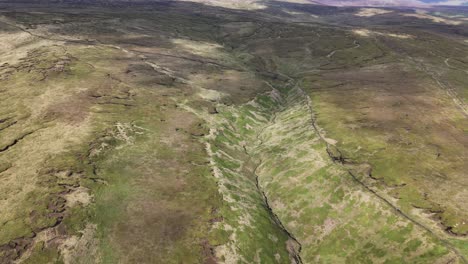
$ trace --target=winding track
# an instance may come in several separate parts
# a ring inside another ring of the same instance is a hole
[[[464,263],[468,263],[465,257],[448,241],[440,237],[429,228],[401,210],[391,202],[361,181],[358,178],[349,168],[347,170],[350,176],[366,190],[392,208],[399,215],[407,219],[426,231],[443,243],[448,248],[454,252]],[[268,201],[268,198],[262,189],[259,183],[258,176],[256,172],[262,162],[261,160],[256,166],[253,172],[255,176],[257,189],[263,196],[265,205],[268,209],[278,226],[292,239],[299,245],[299,249],[294,258],[297,263],[302,263],[300,256],[300,252],[301,244],[284,226],[281,221],[271,208]],[[297,88],[301,95],[306,99],[311,117],[311,127],[329,149],[330,145],[324,138],[317,125],[314,111],[310,97],[305,92],[299,85],[299,81],[287,75],[278,72],[278,74],[295,83],[293,90]],[[95,43],[83,40],[67,39],[54,38],[48,37],[34,33],[21,27],[2,20],[0,20],[3,23],[16,28],[33,36],[39,38],[54,41],[91,45],[96,44],[111,47],[122,50],[125,52],[132,52],[118,46],[104,44],[96,41]],[[439,79],[434,72],[429,71],[423,64],[420,64],[422,70],[430,76],[453,100],[466,116],[468,116],[468,110],[466,106],[453,89],[449,88],[442,82]],[[191,58],[166,54],[154,54],[156,55],[172,57],[203,63],[213,64],[222,68],[228,68],[227,66],[216,63],[198,60]],[[329,155],[333,162],[346,167],[345,162],[335,159]],[[338,50],[334,50],[325,57],[331,59]],[[449,68],[455,68],[449,64],[450,58],[446,58],[444,62]],[[355,46],[350,48],[359,48],[360,44],[354,41]],[[261,132],[256,136],[259,139]],[[146,63],[153,66],[150,61]],[[274,122],[275,117],[269,122]],[[265,129],[269,126],[266,126],[262,129]],[[306,73],[305,71],[298,74]]]
[[[368,192],[392,208],[396,214],[402,217],[407,219],[419,227],[427,232],[442,243],[458,257],[463,263],[468,264],[468,261],[452,243],[445,239],[441,237],[429,228],[408,214],[404,212],[390,201],[384,197],[367,185],[362,181],[353,173],[351,169],[347,168],[346,163],[344,160],[345,159],[339,160],[332,156],[330,151],[331,145],[323,136],[320,129],[317,124],[316,115],[313,107],[311,98],[307,94],[299,85],[300,81],[288,75],[278,71],[276,73],[281,76],[287,79],[291,83],[293,83],[293,89],[298,89],[298,92],[305,98],[310,113],[310,117],[311,127],[319,137],[319,138],[326,146],[329,157],[333,162],[340,165],[344,167],[352,179],[360,185]],[[268,72],[268,73],[272,74],[272,72]],[[271,84],[270,86],[274,88]]]

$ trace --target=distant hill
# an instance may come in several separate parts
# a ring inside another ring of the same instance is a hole
[[[415,0],[323,0],[319,1],[321,4],[339,6],[411,6],[416,7],[427,6],[427,4],[423,2]]]
[[[263,7],[269,3],[267,2],[283,2],[288,3],[313,4],[335,6],[358,6],[381,7],[429,7],[437,5],[438,6],[464,6],[468,5],[468,0],[279,0],[281,1],[273,0],[21,0],[17,1],[7,0],[0,0],[0,3],[51,3],[84,4],[92,4],[135,3],[168,2],[180,1],[193,2],[216,6],[221,6],[229,8],[244,9],[258,9]]]

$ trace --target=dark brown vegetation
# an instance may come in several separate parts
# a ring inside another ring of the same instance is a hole
[[[466,11],[446,8],[418,13],[411,9],[368,10],[271,1],[262,3],[242,1],[234,5],[219,0],[202,3],[179,1],[0,1],[0,98],[0,263],[97,263],[264,263],[313,262],[334,263],[466,262],[468,222],[467,193],[467,83],[468,61]]]

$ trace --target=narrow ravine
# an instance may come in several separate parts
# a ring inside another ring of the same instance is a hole
[[[265,200],[280,223],[295,241],[301,244],[301,248],[312,246],[310,245],[304,245],[301,241],[307,241],[306,237],[296,236],[297,229],[290,230],[291,226],[297,225],[297,221],[290,222],[283,220],[290,218],[291,213],[284,209],[279,213],[275,207],[271,205],[270,197],[274,197],[274,200],[279,201],[275,194],[268,190],[271,184],[275,185],[284,181],[288,181],[287,177],[283,179],[267,176],[267,173],[258,173],[259,167],[262,171],[271,166],[282,166],[275,162],[265,163],[261,153],[269,152],[261,145],[278,144],[275,133],[288,133],[283,131],[288,130],[288,126],[281,124],[292,117],[278,117],[278,114],[283,115],[295,107],[305,107],[304,118],[308,119],[309,127],[303,131],[311,130],[314,135],[310,139],[314,141],[313,137],[317,138],[325,148],[325,152],[329,162],[337,165],[329,165],[337,169],[342,168],[344,173],[342,177],[350,177],[356,184],[354,192],[358,192],[358,190],[363,190],[370,196],[374,203],[379,204],[383,211],[387,211],[406,219],[407,224],[412,223],[420,229],[416,233],[424,233],[428,236],[436,239],[455,256],[449,259],[457,258],[466,264],[466,260],[460,252],[448,241],[440,237],[427,227],[411,216],[400,210],[397,206],[361,181],[355,174],[352,167],[348,167],[346,157],[343,157],[339,149],[330,143],[330,140],[325,138],[321,129],[317,124],[311,99],[300,86],[299,83],[287,75],[280,74],[288,79],[292,87],[282,94],[282,109],[276,112],[272,119],[271,124],[260,131],[259,141],[257,155],[260,153],[260,159],[262,164],[256,167],[255,174],[257,178],[259,189],[265,197]],[[305,170],[314,170],[313,158],[309,166],[305,165]],[[293,134],[290,136],[286,136],[284,141],[288,141],[292,138],[298,138]],[[291,148],[294,146],[284,145],[276,145],[279,147]],[[297,147],[302,150],[305,146],[305,142]],[[297,167],[291,166],[293,171],[298,169],[300,163],[299,162]],[[265,142],[265,136],[270,138],[270,142]],[[277,123],[278,128],[270,128]],[[306,255],[306,259],[310,262],[310,257]],[[327,203],[323,200],[321,204]]]
[[[340,155],[340,151],[330,144],[317,124],[311,100],[295,79],[280,73],[286,81],[275,85],[268,83],[272,90],[242,105],[230,106],[219,104],[216,108],[219,113],[210,115],[199,113],[210,125],[212,131],[206,138],[207,149],[215,178],[218,182],[219,191],[228,207],[222,210],[223,221],[214,225],[213,230],[223,230],[229,234],[229,240],[223,244],[215,246],[215,255],[226,263],[246,262],[251,263],[315,263],[321,258],[339,262],[345,260],[326,250],[328,243],[338,246],[357,245],[346,249],[348,254],[364,254],[366,244],[380,241],[388,247],[400,247],[404,256],[405,243],[396,242],[381,235],[388,229],[402,236],[402,241],[411,241],[415,239],[432,239],[437,237],[416,220],[405,214],[388,200],[360,181]],[[433,243],[449,250],[444,255],[447,261],[456,258],[463,259],[459,252],[447,241],[439,238],[423,247],[418,255],[406,256],[405,262],[421,257],[429,262],[439,256],[431,252]],[[395,218],[400,222],[399,227],[389,223],[388,218]],[[360,231],[366,228],[377,230],[373,235]],[[363,226],[363,219],[368,219],[371,214],[372,221]],[[371,257],[367,260],[380,262],[385,259]],[[333,198],[337,190],[342,190],[344,194]],[[353,200],[361,201],[359,207],[355,206]]]
[[[226,217],[224,225],[215,227],[231,232],[230,239],[227,244],[216,247],[217,257],[224,259],[226,263],[235,263],[239,261],[266,263],[272,261],[278,263],[303,263],[300,256],[301,244],[283,224],[270,205],[268,198],[261,185],[256,170],[262,164],[250,151],[261,146],[262,142],[260,138],[262,131],[268,128],[275,119],[275,112],[281,109],[281,103],[276,90],[260,95],[251,101],[238,107],[219,106],[219,114],[215,118],[205,117],[210,120],[212,128],[207,138],[207,151],[210,157],[214,175],[218,180],[219,189],[230,210],[223,215],[229,214],[230,218]],[[268,255],[267,250],[273,253]],[[264,230],[262,234],[259,230]],[[249,239],[244,239],[245,235]]]

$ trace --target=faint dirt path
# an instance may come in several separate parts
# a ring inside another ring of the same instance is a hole
[[[300,86],[298,81],[291,77],[282,73],[278,73],[281,75],[289,79],[291,81],[296,83],[293,89],[298,89],[299,93],[306,99],[311,117],[311,124],[312,128],[319,137],[322,142],[326,145],[327,151],[331,160],[335,163],[337,163],[345,167],[351,177],[355,181],[374,196],[392,208],[396,214],[410,221],[422,229],[426,231],[431,235],[438,240],[458,256],[463,263],[468,263],[467,259],[460,252],[453,244],[439,236],[429,228],[409,215],[405,213],[399,208],[390,201],[381,195],[375,190],[368,186],[363,182],[354,174],[352,170],[346,167],[346,162],[339,149],[329,143],[329,140],[325,139],[321,131],[316,122],[316,115],[313,108],[312,102],[310,98],[307,94]],[[338,152],[339,157],[336,156],[336,152]]]

